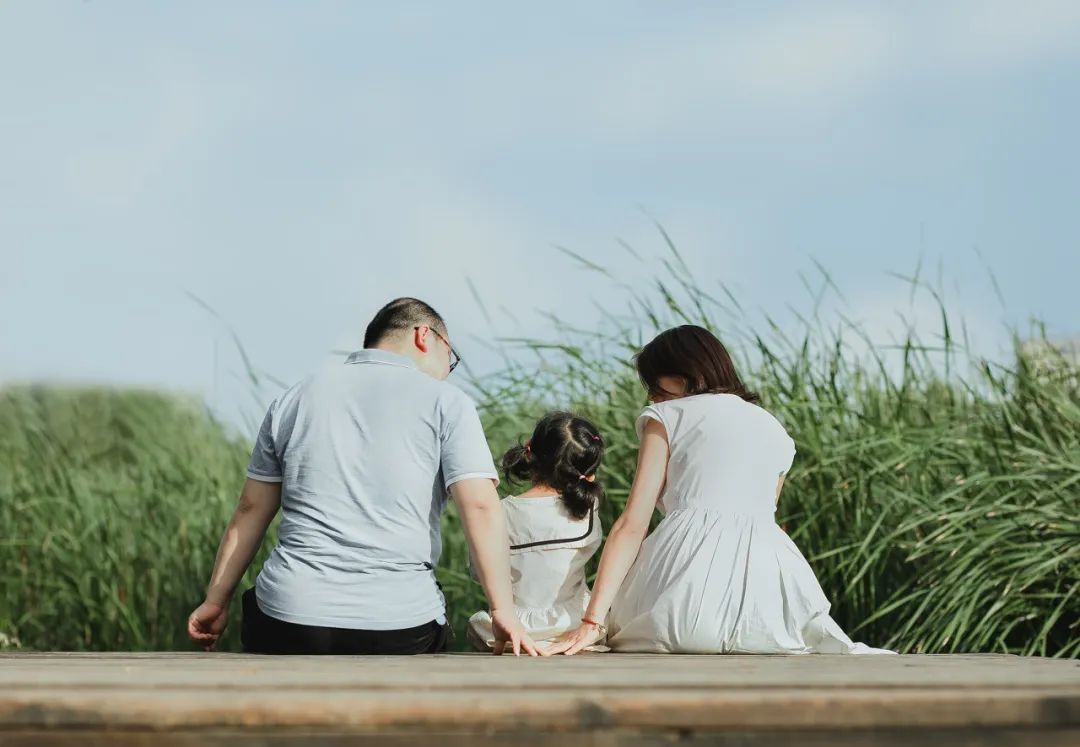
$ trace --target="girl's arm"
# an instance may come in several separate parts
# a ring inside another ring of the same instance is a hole
[[[626,507],[611,529],[601,557],[597,577],[585,618],[599,624],[604,620],[618,590],[635,560],[648,531],[650,521],[665,481],[669,452],[669,446],[664,425],[650,418],[644,426],[635,476]],[[597,624],[583,622],[579,628],[548,650],[550,654],[564,653],[571,656],[601,638]]]

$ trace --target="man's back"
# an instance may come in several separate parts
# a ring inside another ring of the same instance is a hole
[[[440,518],[449,485],[464,478],[497,477],[474,406],[459,389],[420,372],[408,358],[375,348],[351,354],[344,365],[329,367],[286,391],[271,406],[257,440],[248,474],[253,480],[282,480],[282,515],[278,544],[256,581],[256,595],[262,611],[285,622],[324,627],[386,630],[406,628],[443,618],[445,605],[433,573],[441,552]]]

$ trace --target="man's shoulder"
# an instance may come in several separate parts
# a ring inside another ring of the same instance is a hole
[[[432,382],[438,386],[434,391],[440,405],[446,412],[456,412],[476,410],[476,403],[472,396],[454,384],[446,381],[440,381],[432,379]]]
[[[280,409],[296,401],[318,376],[318,373],[311,373],[303,378],[282,390],[274,399],[271,404],[271,410]]]
[[[397,367],[393,369],[391,378],[383,378],[372,388],[372,380],[358,381],[348,367],[326,367],[308,376],[281,394],[278,399],[294,399],[310,389],[325,387],[382,396],[378,391],[387,388],[412,400],[434,402],[441,407],[456,408],[465,407],[476,408],[476,403],[472,396],[453,383],[434,378],[419,370]],[[372,369],[383,377],[390,373],[386,367]]]

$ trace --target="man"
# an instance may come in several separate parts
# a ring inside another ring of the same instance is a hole
[[[224,629],[232,596],[280,506],[282,513],[278,544],[243,599],[242,642],[246,651],[265,653],[418,654],[446,650],[446,604],[434,574],[441,552],[440,518],[448,491],[457,504],[480,582],[489,601],[496,626],[496,655],[510,642],[514,653],[541,654],[521,627],[512,602],[507,534],[496,488],[498,479],[474,405],[460,390],[444,381],[460,360],[448,340],[446,323],[428,304],[413,298],[398,298],[381,309],[367,328],[363,349],[285,391],[268,409],[254,448],[240,500],[221,541],[205,600],[188,619],[189,638],[211,651]]]

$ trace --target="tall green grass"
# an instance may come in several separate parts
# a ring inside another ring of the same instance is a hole
[[[206,414],[200,404],[155,392],[25,386],[0,392],[0,647],[77,650],[133,650],[185,648],[184,623],[193,606],[200,601],[219,540],[240,488],[249,448]],[[239,626],[233,625],[226,646],[233,646]]]
[[[661,229],[671,253],[653,289],[642,295],[609,274],[613,289],[623,288],[628,314],[607,314],[607,322],[598,329],[581,330],[555,317],[552,340],[508,340],[536,353],[534,363],[508,365],[504,371],[479,383],[491,442],[502,448],[529,431],[538,414],[549,406],[569,407],[597,423],[610,446],[601,475],[611,500],[604,513],[607,527],[625,503],[637,455],[632,422],[646,398],[632,368],[631,357],[653,333],[677,324],[696,323],[712,329],[735,350],[746,379],[794,436],[799,452],[780,501],[779,518],[816,569],[838,621],[861,640],[907,652],[989,651],[1076,657],[1080,652],[1080,370],[1047,344],[1022,345],[1016,337],[1013,359],[1001,364],[971,351],[962,320],[950,319],[941,290],[918,275],[899,279],[915,293],[927,296],[939,312],[936,329],[920,334],[912,323],[903,324],[900,339],[882,347],[842,314],[821,314],[822,298],[838,292],[825,272],[812,290],[812,312],[783,323],[768,317],[755,323],[723,286],[708,294]],[[609,275],[605,269],[579,257],[583,269]]]
[[[647,294],[635,293],[612,277],[611,302],[598,329],[579,329],[553,315],[550,340],[504,339],[500,345],[519,349],[499,372],[472,381],[493,452],[497,454],[530,431],[536,419],[550,407],[569,407],[598,423],[609,446],[601,476],[610,498],[602,515],[608,527],[626,500],[636,456],[633,422],[645,400],[629,359],[654,332],[677,323],[697,323],[714,329],[737,353],[746,379],[791,432],[800,449],[780,502],[780,520],[809,558],[833,604],[833,614],[857,639],[907,652],[994,651],[1074,657],[1080,655],[1080,389],[1076,367],[1047,348],[1017,346],[1013,357],[995,363],[969,351],[961,323],[942,311],[937,329],[920,337],[912,327],[891,346],[875,345],[855,323],[818,312],[829,282],[824,276],[806,316],[753,321],[723,287],[707,293],[671,245],[661,278]],[[182,623],[201,595],[221,531],[236,499],[249,447],[195,405],[154,393],[24,387],[0,392],[0,635],[25,647],[98,650],[186,648]],[[467,550],[452,509],[444,516],[445,553],[439,572],[458,631],[484,600],[467,573]],[[941,296],[917,276],[908,279],[915,292]],[[224,647],[236,647],[236,625]]]

